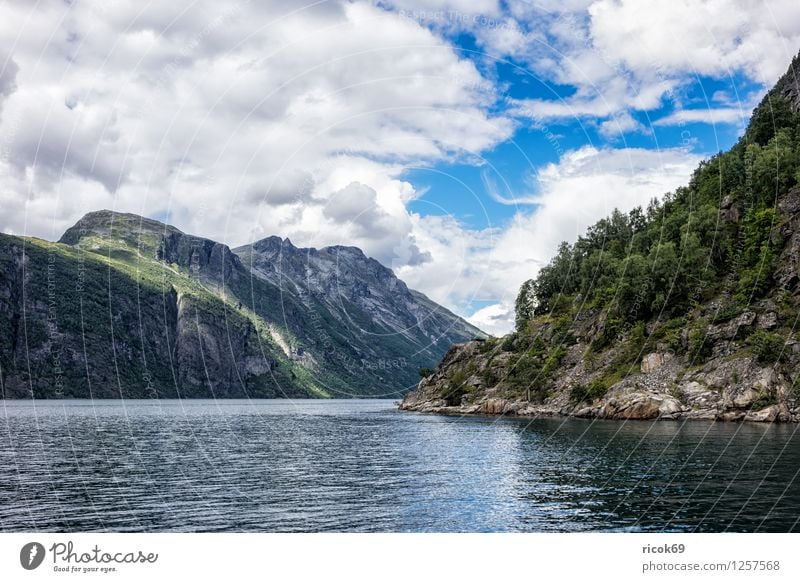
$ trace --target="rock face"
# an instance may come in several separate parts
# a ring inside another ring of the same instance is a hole
[[[418,368],[434,366],[452,343],[483,336],[482,332],[409,288],[390,271],[355,248],[297,249],[275,237],[235,250],[214,241],[186,234],[171,226],[131,214],[103,211],[87,214],[56,243],[0,234],[0,385],[4,398],[38,397],[306,397],[399,396],[418,381]]]
[[[800,55],[795,57],[790,65],[788,73],[778,81],[775,88],[776,92],[789,103],[791,108],[796,112],[800,111]]]
[[[657,353],[650,353],[643,357],[641,364],[641,372],[647,374],[654,372],[672,357],[670,353],[655,352]]]
[[[314,300],[328,305],[339,322],[345,327],[352,318],[363,318],[395,335],[400,340],[409,342],[408,356],[420,350],[428,359],[437,360],[451,346],[453,337],[468,339],[486,337],[482,332],[417,291],[412,290],[390,270],[355,247],[335,246],[320,249],[295,247],[288,239],[270,237],[252,244],[234,249],[244,265],[255,275],[279,287],[302,303],[310,306]]]

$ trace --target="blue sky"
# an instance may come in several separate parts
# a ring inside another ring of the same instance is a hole
[[[298,246],[356,245],[391,268],[410,285],[492,333],[503,333],[513,326],[513,301],[520,284],[547,262],[561,240],[572,240],[614,208],[628,210],[685,183],[700,160],[735,143],[757,101],[785,70],[800,46],[800,2],[785,0],[764,3],[747,0],[428,0],[331,0],[303,5],[293,1],[160,3],[156,6],[122,0],[109,11],[100,0],[77,3],[8,3],[0,27],[0,199],[0,230],[55,239],[85,212],[105,207],[165,219],[186,231],[238,246],[273,234],[288,237]]]
[[[524,200],[536,191],[536,169],[557,162],[564,151],[578,149],[587,145],[599,148],[640,148],[651,150],[678,148],[705,157],[730,148],[741,135],[751,109],[767,87],[738,72],[721,78],[691,74],[677,90],[676,100],[665,98],[654,109],[630,114],[642,129],[633,130],[611,127],[610,132],[601,132],[597,120],[570,118],[538,124],[521,124],[508,140],[483,153],[479,164],[472,159],[461,163],[441,163],[426,167],[408,169],[404,175],[423,194],[409,205],[410,209],[423,215],[451,212],[472,228],[483,228],[504,223],[529,205]],[[525,69],[525,63],[516,63],[512,54],[502,61],[485,62],[485,55],[475,50],[474,38],[462,33],[450,39],[465,57],[472,60],[503,89],[503,99],[536,99],[556,101],[574,95],[575,87],[552,85]],[[686,110],[705,112],[716,109],[735,109],[742,118],[720,123],[688,120],[663,126],[656,123],[674,113]]]

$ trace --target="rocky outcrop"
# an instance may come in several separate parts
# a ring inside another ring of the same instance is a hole
[[[689,358],[666,353],[652,353],[642,360],[642,369],[612,384],[604,395],[591,402],[572,399],[572,389],[577,385],[590,384],[597,375],[580,359],[558,369],[553,378],[544,382],[547,396],[540,400],[535,399],[536,390],[511,387],[508,381],[514,370],[507,365],[512,355],[499,344],[487,350],[484,342],[470,342],[452,348],[436,371],[429,377],[422,380],[416,390],[407,395],[400,405],[401,410],[455,415],[483,414],[533,417],[540,416],[574,416],[584,418],[632,420],[666,419],[737,420],[764,422],[800,422],[800,396],[794,391],[783,366],[764,366],[743,351],[738,357],[713,358],[697,369],[692,369]],[[799,364],[793,360],[788,366]]]
[[[180,232],[170,232],[163,235],[156,250],[155,258],[168,264],[174,264],[185,268],[193,275],[198,277],[207,282],[220,285],[232,283],[243,271],[239,259],[228,246],[211,240],[184,234]]]
[[[775,88],[775,92],[788,102],[794,112],[800,112],[800,54],[793,59],[787,72],[778,82]]]
[[[642,358],[641,367],[641,373],[648,374],[654,372],[672,358],[671,354],[664,352],[655,352],[646,355]]]

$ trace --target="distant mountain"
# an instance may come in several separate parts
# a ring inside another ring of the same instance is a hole
[[[27,237],[0,235],[0,382],[5,398],[92,397],[306,397],[399,396],[418,382],[418,369],[434,365],[452,343],[485,336],[481,331],[407,286],[385,267],[353,247],[299,249],[275,236],[234,250],[215,241],[186,234],[176,228],[148,218],[103,210],[87,214],[55,243]]]

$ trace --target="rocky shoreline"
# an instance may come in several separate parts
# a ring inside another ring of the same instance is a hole
[[[480,340],[452,347],[437,370],[402,400],[399,410],[448,415],[474,415],[534,417],[547,416],[625,420],[696,420],[770,422],[800,422],[800,400],[784,372],[776,366],[761,366],[755,358],[744,353],[731,354],[724,350],[701,367],[692,368],[687,361],[666,351],[647,354],[642,359],[638,370],[611,386],[604,396],[588,403],[570,400],[571,388],[592,376],[582,356],[585,346],[576,345],[568,350],[557,377],[550,382],[548,397],[537,403],[514,395],[500,382],[490,386],[485,383],[487,376],[503,374],[510,355],[499,348],[493,352],[487,351]],[[448,401],[454,375],[463,376],[464,389],[459,402]],[[800,344],[792,344],[792,351],[800,351]]]

